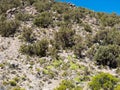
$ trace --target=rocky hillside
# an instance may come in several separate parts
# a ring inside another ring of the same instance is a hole
[[[87,9],[81,7],[77,7],[70,3],[57,2],[53,0],[0,0],[0,90],[120,90],[120,16],[118,16],[114,13],[110,14],[94,12]]]

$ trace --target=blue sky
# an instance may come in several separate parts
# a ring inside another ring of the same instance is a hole
[[[58,0],[61,1],[70,2],[76,5],[77,6],[79,6],[87,8],[91,10],[98,11],[96,12],[101,12],[112,13],[113,12],[119,15],[120,15],[120,0]]]

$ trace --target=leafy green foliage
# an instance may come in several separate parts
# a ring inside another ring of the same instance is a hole
[[[96,53],[94,57],[94,59],[97,63],[97,64],[105,66],[104,65],[110,66],[108,67],[114,68],[118,67],[120,64],[120,47],[117,45],[109,45],[107,46],[100,46]]]
[[[20,51],[24,54],[32,55],[36,55],[42,57],[43,57],[47,55],[48,45],[48,41],[46,39],[42,39],[42,40],[32,44],[28,45],[22,45],[20,49]]]
[[[43,28],[47,28],[48,26],[52,25],[53,21],[52,18],[52,14],[48,12],[44,12],[42,13],[36,17],[35,18],[34,23],[35,25]]]
[[[100,89],[107,90],[113,90],[118,81],[118,79],[110,74],[106,73],[101,73],[93,77],[91,82],[89,84],[91,89],[94,90],[102,90]]]
[[[14,34],[16,31],[19,25],[19,22],[15,20],[13,21],[14,20],[7,21],[9,20],[4,20],[6,21],[0,22],[0,35],[5,37],[9,37],[10,35],[14,35]]]

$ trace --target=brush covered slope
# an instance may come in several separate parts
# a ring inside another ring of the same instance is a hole
[[[118,16],[114,13],[110,14],[94,12],[87,9],[81,7],[77,7],[69,3],[57,2],[53,0],[0,0],[0,90],[120,90],[120,29],[120,16]]]

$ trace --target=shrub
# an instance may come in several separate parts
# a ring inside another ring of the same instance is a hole
[[[82,22],[81,19],[84,18],[84,13],[82,13],[80,8],[76,8],[74,9],[70,12],[70,16],[73,21],[73,22],[80,23]]]
[[[83,44],[83,40],[81,36],[77,35],[75,36],[74,37],[74,41],[75,45],[73,47],[74,54],[79,58],[81,58],[83,56],[82,53],[83,49],[85,48]]]
[[[81,58],[83,56],[82,53],[82,52],[84,48],[83,44],[80,42],[79,42],[73,47],[74,53],[78,58]]]
[[[5,20],[6,21],[0,22],[0,32],[1,36],[8,37],[11,35],[15,35],[14,34],[16,31],[19,25],[19,22],[15,20],[13,21],[14,20],[9,21]]]
[[[92,28],[87,24],[84,24],[84,30],[87,32],[92,32]]]
[[[75,31],[69,28],[65,27],[61,27],[61,29],[57,32],[55,33],[55,37],[54,37],[56,44],[59,48],[63,48],[63,49],[71,47],[74,45],[74,39]]]
[[[34,23],[36,26],[39,26],[43,28],[47,28],[49,26],[53,24],[53,20],[51,15],[53,15],[51,13],[47,12],[43,12],[43,13],[39,15],[35,18]]]
[[[115,13],[109,14],[102,13],[98,13],[98,18],[99,18],[102,25],[104,26],[108,26],[112,27],[119,22],[119,18]]]
[[[75,87],[72,82],[73,81],[68,80],[64,80],[59,84],[61,85],[53,90],[64,90],[68,89],[71,90]]]
[[[83,15],[83,13],[81,13],[79,8],[75,8],[77,9],[74,9],[67,11],[63,14],[63,17],[65,22],[69,22],[70,24],[70,22],[75,23],[82,23],[81,18],[85,17]]]
[[[102,90],[100,89],[105,90],[113,90],[118,81],[119,80],[115,77],[107,73],[101,73],[93,77],[91,82],[89,84],[91,89],[94,90]]]
[[[52,5],[52,7],[53,11],[58,12],[56,13],[62,14],[69,11],[70,10],[69,6],[65,3],[60,2],[56,2],[56,3]]]
[[[15,80],[11,80],[10,82],[9,80],[10,85],[12,86],[16,86],[17,84]]]
[[[50,48],[49,47],[49,52],[52,58],[58,59],[59,55],[58,57],[58,49],[54,46]]]
[[[106,45],[113,44],[120,45],[120,32],[119,31],[115,29],[110,29],[112,30],[103,30],[98,32],[93,39],[94,44],[95,43],[99,43],[101,45]]]
[[[116,90],[120,90],[120,84],[119,84],[113,89]]]
[[[107,46],[100,46],[96,53],[95,54],[94,59],[97,63],[97,64],[105,66],[106,65],[112,68],[115,68],[119,66],[120,64],[120,47],[117,45],[109,45]]]
[[[4,13],[8,10],[12,8],[17,7],[21,5],[21,0],[0,0],[0,14]]]
[[[28,45],[22,45],[20,49],[20,51],[24,54],[32,55],[36,55],[42,57],[43,57],[47,55],[48,45],[48,41],[46,39],[42,39],[42,40],[32,44]]]
[[[41,12],[50,10],[52,3],[53,2],[48,2],[48,0],[47,1],[45,0],[39,0],[35,2],[34,5],[39,13],[40,12]]]
[[[27,0],[28,4],[32,5],[33,4],[38,0]]]
[[[22,34],[22,39],[28,42],[32,42],[34,38],[33,36],[33,32],[31,28],[25,28],[24,26]]]
[[[15,16],[17,20],[24,21],[29,21],[31,17],[32,18],[33,17],[29,14],[19,12],[19,14],[18,12]]]
[[[82,90],[82,88],[81,87],[74,84],[72,80],[64,80],[60,83],[59,87],[58,87],[53,90]]]
[[[25,90],[25,89],[18,86],[15,87],[10,90]]]

